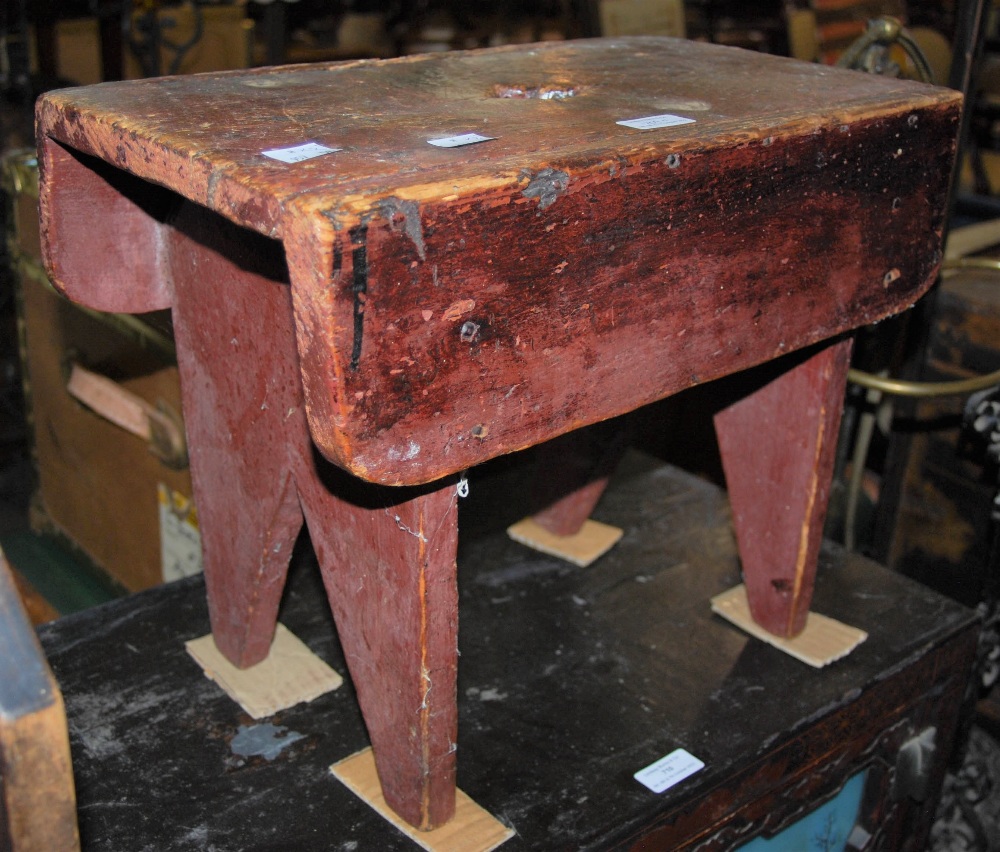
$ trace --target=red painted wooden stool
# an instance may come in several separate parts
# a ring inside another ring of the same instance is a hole
[[[304,517],[320,561],[334,615],[372,740],[387,801],[410,823],[430,828],[450,818],[454,800],[456,716],[456,474],[482,461],[559,436],[709,380],[776,359],[773,379],[722,413],[717,422],[753,613],[768,629],[787,636],[801,629],[810,597],[850,346],[843,334],[912,305],[934,277],[961,98],[950,91],[690,42],[645,38],[552,44],[475,52],[140,81],[53,92],[38,105],[44,241],[50,274],[67,295],[96,309],[130,312],[173,309],[214,636],[237,665],[255,664],[269,647],[291,547]],[[564,513],[582,520],[590,500]]]

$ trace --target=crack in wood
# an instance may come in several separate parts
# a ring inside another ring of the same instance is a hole
[[[351,289],[353,296],[353,339],[351,357],[349,366],[352,371],[356,371],[359,367],[363,341],[364,327],[364,312],[368,280],[367,237],[367,225],[361,225],[351,230],[353,274]]]

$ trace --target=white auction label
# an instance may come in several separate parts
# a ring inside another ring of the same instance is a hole
[[[491,141],[496,138],[485,136],[475,133],[467,133],[465,134],[443,138],[427,140],[429,144],[433,145],[437,147],[448,148],[458,147],[487,141]]]
[[[691,123],[695,123],[695,119],[688,118],[671,114],[661,114],[646,117],[616,121],[617,124],[635,129],[646,130],[683,125]]]
[[[704,768],[705,764],[684,749],[679,748],[633,775],[635,779],[655,793],[661,793]]]
[[[296,163],[341,150],[340,148],[333,148],[313,142],[309,142],[296,146],[285,148],[268,150],[261,152],[264,156],[290,164]]]

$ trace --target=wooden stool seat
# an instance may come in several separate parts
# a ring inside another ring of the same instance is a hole
[[[428,828],[448,820],[454,800],[457,634],[455,475],[487,459],[557,437],[706,381],[774,361],[717,420],[751,607],[766,629],[788,636],[801,629],[810,600],[850,346],[843,334],[912,305],[934,278],[961,97],[949,91],[690,42],[638,37],[152,80],[52,92],[38,104],[42,228],[50,277],[70,297],[102,310],[142,311],[172,307],[214,637],[231,661],[248,666],[267,653],[292,542],[306,519],[374,746],[386,800],[410,823]]]

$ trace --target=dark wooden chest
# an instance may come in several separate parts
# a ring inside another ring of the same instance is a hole
[[[863,787],[855,837],[871,836],[866,849],[922,851],[951,749],[979,628],[973,612],[890,571],[831,547],[822,553],[814,609],[869,631],[869,638],[848,657],[817,671],[746,635],[711,614],[708,599],[739,580],[725,495],[698,479],[634,455],[628,458],[597,513],[626,531],[620,546],[585,572],[513,544],[502,532],[521,478],[520,459],[482,469],[462,510],[467,535],[460,552],[463,666],[460,671],[461,789],[518,832],[502,849],[724,850],[793,824],[861,775]],[[209,630],[201,580],[188,580],[46,626],[41,637],[66,698],[85,849],[256,850],[411,849],[416,847],[338,783],[327,767],[368,744],[350,685],[269,719],[278,747],[273,758],[241,756],[237,734],[255,724],[188,660],[181,643]],[[313,564],[297,558],[281,620],[336,669],[345,670]],[[705,768],[660,795],[634,781],[633,773],[681,747],[704,762]],[[923,735],[933,743],[923,791],[900,782],[901,747]]]

